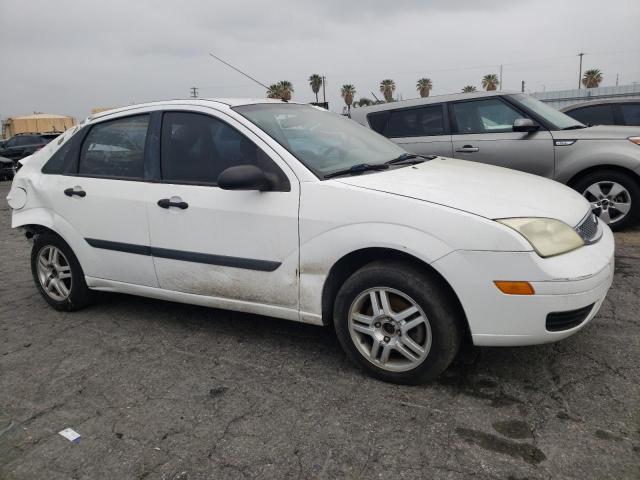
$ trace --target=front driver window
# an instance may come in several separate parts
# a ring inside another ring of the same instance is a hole
[[[513,123],[517,118],[529,118],[498,98],[493,98],[484,100],[454,103],[453,110],[458,134],[493,133],[513,132]]]
[[[186,112],[167,112],[163,115],[161,145],[161,171],[163,180],[170,183],[181,183],[207,185],[216,185],[219,175],[229,167],[241,165],[254,165],[262,169],[277,187],[276,191],[285,185],[288,186],[288,179],[276,164],[254,143],[227,123],[205,114]]]

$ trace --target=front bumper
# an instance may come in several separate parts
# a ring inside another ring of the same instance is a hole
[[[558,341],[575,333],[586,326],[597,313],[612,283],[614,270],[614,240],[610,228],[603,226],[603,236],[598,242],[558,256],[544,259],[531,252],[455,251],[438,260],[433,265],[451,284],[458,296],[466,314],[474,344],[480,346],[505,346],[528,345]],[[581,309],[593,305],[580,324],[560,331],[551,331],[546,328],[547,316],[552,313],[565,312]],[[509,295],[501,293],[492,283],[496,280],[527,281],[535,288],[535,295]]]

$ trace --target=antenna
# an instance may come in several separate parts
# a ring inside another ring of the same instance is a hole
[[[209,55],[215,59],[226,65],[236,71],[268,90],[270,88],[265,85],[249,75],[245,73],[229,63],[225,61],[213,54],[213,53],[209,52]]]

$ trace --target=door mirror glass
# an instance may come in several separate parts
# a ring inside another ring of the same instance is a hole
[[[513,125],[513,132],[533,132],[539,130],[540,126],[530,119],[526,118],[519,118],[514,120]]]
[[[218,178],[217,183],[220,188],[226,190],[251,190],[266,191],[271,190],[272,185],[264,171],[255,165],[240,165],[230,167],[222,171]]]

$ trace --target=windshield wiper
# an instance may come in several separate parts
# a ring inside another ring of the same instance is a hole
[[[369,164],[363,163],[354,165],[347,169],[341,170],[324,175],[324,178],[327,179],[343,175],[358,174],[367,171],[371,171],[384,170],[389,168],[389,165],[385,164]]]
[[[387,165],[392,165],[406,162],[414,164],[417,163],[421,163],[427,160],[432,160],[438,157],[435,155],[427,155],[427,156],[408,153],[403,153],[397,157],[384,163]]]
[[[569,126],[562,129],[563,130],[570,130],[586,128],[584,125],[580,125],[576,124],[576,125]]]

